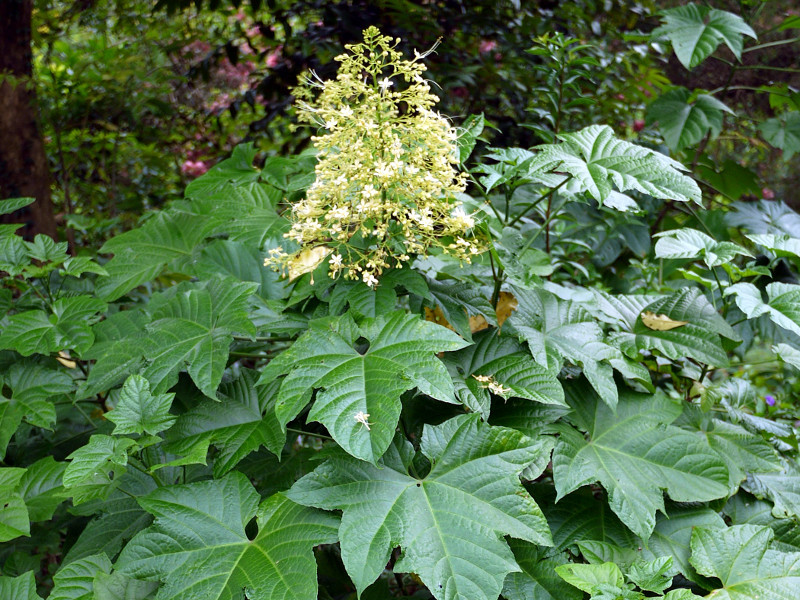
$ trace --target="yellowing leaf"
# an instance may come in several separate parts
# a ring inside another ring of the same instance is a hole
[[[326,246],[315,246],[317,247],[307,248],[303,250],[293,259],[288,263],[289,267],[289,280],[291,281],[304,274],[312,271],[331,253],[332,249]]]
[[[469,324],[471,332],[474,333],[487,329],[489,325],[484,316],[479,314],[480,315],[469,316]]]
[[[449,322],[446,318],[440,306],[437,306],[433,309],[424,306],[425,320],[431,322],[435,323],[453,331],[455,331],[454,327]]]
[[[664,314],[656,314],[649,311],[645,311],[640,314],[643,323],[647,328],[658,331],[665,331],[686,325],[689,321],[680,321],[674,320]]]
[[[500,292],[496,307],[496,311],[498,326],[501,327],[506,319],[517,309],[518,302],[515,296],[509,292]]]
[[[69,352],[62,350],[61,352],[60,350],[56,359],[58,362],[67,368],[71,369],[75,369],[77,366],[76,362],[71,359]]]

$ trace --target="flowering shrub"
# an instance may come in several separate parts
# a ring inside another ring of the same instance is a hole
[[[670,600],[796,598],[800,567],[800,478],[796,372],[800,365],[800,216],[778,200],[727,204],[678,160],[620,138],[609,126],[593,125],[565,134],[559,100],[552,105],[553,143],[527,148],[490,148],[471,171],[470,217],[458,210],[465,179],[455,171],[453,129],[436,113],[418,61],[402,61],[392,41],[369,29],[363,44],[353,45],[336,80],[301,92],[303,118],[328,130],[316,140],[318,156],[270,156],[260,167],[252,144],[242,145],[187,186],[185,196],[100,248],[110,259],[69,256],[66,245],[43,236],[25,242],[10,225],[0,229],[0,531],[0,599],[49,599],[224,600],[419,598],[430,600]],[[702,32],[713,22],[734,45],[744,36],[735,16],[679,7],[676,14]],[[291,282],[261,264],[271,247],[298,242],[298,252],[274,253],[270,263],[289,265]],[[473,115],[465,123],[460,157],[472,153],[483,119]],[[578,47],[561,65],[568,80],[584,62]],[[32,199],[2,200],[0,214],[19,210]],[[472,236],[472,230],[486,232],[486,252]]]
[[[466,173],[457,173],[458,156],[455,130],[444,117],[431,110],[438,99],[431,93],[429,84],[422,77],[426,67],[419,61],[425,56],[416,52],[414,60],[405,60],[396,48],[399,41],[381,35],[373,26],[365,31],[363,43],[345,46],[349,52],[336,58],[341,64],[336,80],[325,82],[310,76],[295,92],[299,100],[299,119],[328,131],[312,138],[317,152],[316,180],[306,192],[306,197],[293,206],[290,215],[292,226],[286,236],[301,245],[301,250],[289,255],[276,248],[267,264],[289,264],[292,276],[312,269],[329,254],[330,275],[361,280],[373,288],[386,268],[400,268],[414,256],[436,248],[467,262],[484,247],[473,235],[474,222],[455,198],[465,190]],[[319,260],[308,261],[310,253]]]

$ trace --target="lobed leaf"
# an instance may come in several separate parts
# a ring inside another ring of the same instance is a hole
[[[403,549],[394,571],[416,573],[436,598],[452,600],[496,600],[507,574],[519,570],[512,553],[502,536],[508,535],[538,544],[551,545],[550,533],[540,509],[519,483],[519,473],[540,454],[544,445],[513,430],[489,426],[480,422],[478,415],[462,415],[437,426],[425,426],[420,449],[432,464],[430,473],[422,479],[407,474],[414,454],[410,444],[399,437],[376,467],[342,453],[335,454],[313,472],[298,481],[288,493],[289,497],[303,504],[343,512],[340,534],[343,561],[359,593],[379,577],[396,545]]]

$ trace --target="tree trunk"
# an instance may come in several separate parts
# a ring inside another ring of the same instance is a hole
[[[20,197],[33,197],[36,201],[28,207],[11,215],[0,216],[0,222],[11,223],[18,222],[25,223],[26,227],[23,233],[29,238],[40,232],[56,238],[56,226],[50,188],[51,179],[43,141],[37,118],[38,114],[35,89],[32,77],[31,20],[34,0],[0,0],[0,199]]]

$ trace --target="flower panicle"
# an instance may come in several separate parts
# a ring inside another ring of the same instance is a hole
[[[303,199],[293,205],[290,215],[291,228],[284,236],[301,246],[297,253],[269,256],[267,265],[297,267],[300,254],[310,248],[326,248],[329,252],[315,254],[319,262],[306,260],[303,264],[311,270],[327,259],[330,275],[358,279],[374,289],[385,269],[400,268],[414,257],[436,248],[467,262],[486,248],[474,232],[475,222],[456,199],[466,188],[466,174],[458,172],[457,134],[446,118],[433,110],[438,99],[422,75],[427,67],[421,62],[433,49],[408,61],[397,48],[401,40],[381,35],[375,26],[365,30],[362,43],[346,45],[347,52],[335,58],[341,63],[335,79],[324,82],[312,73],[295,92],[298,99],[298,119],[325,130],[312,138],[317,153],[316,178]]]

